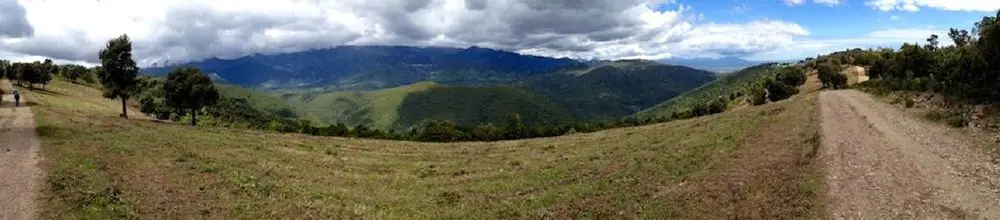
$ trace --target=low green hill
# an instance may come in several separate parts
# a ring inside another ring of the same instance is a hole
[[[406,96],[399,108],[399,118],[395,125],[397,127],[404,127],[421,123],[425,120],[452,120],[456,125],[467,126],[475,126],[485,123],[502,124],[511,113],[518,113],[526,124],[543,124],[550,125],[567,124],[573,120],[568,111],[548,98],[516,88],[508,87],[434,87],[427,90],[415,92]]]
[[[525,123],[546,122],[567,122],[570,118],[569,113],[543,96],[536,95],[517,88],[509,87],[449,87],[430,82],[423,82],[404,86],[368,92],[341,92],[299,93],[280,95],[290,105],[307,112],[315,117],[309,118],[321,124],[334,124],[340,122],[352,126],[361,124],[380,129],[404,129],[421,123],[425,120],[448,120],[464,126],[474,126],[488,122],[499,124],[511,113],[519,113]]]
[[[642,111],[636,114],[637,117],[644,118],[649,118],[668,117],[673,113],[690,107],[694,105],[720,98],[729,98],[730,95],[741,91],[744,86],[774,74],[774,63],[768,63],[746,68],[735,73],[723,76],[716,80],[690,91],[684,93],[648,109]]]
[[[314,117],[306,118],[321,124],[334,124],[340,122],[351,126],[363,124],[382,129],[391,128],[399,117],[398,113],[403,100],[408,94],[441,86],[435,83],[425,82],[404,86],[368,92],[332,92],[298,93],[282,94],[281,98],[291,105],[310,113]]]
[[[278,116],[289,118],[304,117],[304,112],[295,109],[284,101],[277,97],[262,91],[258,91],[236,86],[224,84],[215,84],[221,96],[231,98],[237,98],[246,99],[254,108],[277,115]]]
[[[558,74],[550,74],[534,78],[522,83],[523,87],[548,96],[561,105],[570,110],[575,117],[592,121],[611,119],[630,115],[705,84],[715,79],[714,73],[682,66],[664,65],[653,61],[639,60],[623,60],[592,67],[565,70]]]

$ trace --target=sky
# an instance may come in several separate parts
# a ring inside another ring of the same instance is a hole
[[[476,46],[512,51],[524,54],[583,59],[645,59],[737,57],[752,60],[794,60],[851,48],[899,47],[903,42],[922,42],[931,34],[941,35],[943,44],[951,43],[946,34],[949,28],[969,29],[984,16],[997,16],[1000,0],[0,0],[0,59],[30,61],[48,58],[58,62],[91,65],[99,63],[97,54],[109,39],[126,33],[133,41],[133,57],[140,66],[154,66],[213,58],[235,58],[255,54],[285,53],[347,45],[385,45],[463,47]]]

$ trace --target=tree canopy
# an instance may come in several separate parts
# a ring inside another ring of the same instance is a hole
[[[203,73],[199,69],[191,68],[177,68],[169,73],[163,85],[164,96],[167,105],[179,109],[185,109],[190,110],[192,118],[191,125],[197,125],[197,111],[206,106],[214,105],[219,99],[219,94],[210,78]]]
[[[127,111],[126,100],[135,92],[136,84],[136,78],[139,70],[135,62],[132,57],[132,46],[130,40],[127,35],[122,35],[109,41],[105,48],[100,51],[99,56],[104,70],[99,72],[99,78],[103,87],[104,97],[109,98],[117,98],[121,100],[122,106],[122,112],[121,117],[128,118]]]

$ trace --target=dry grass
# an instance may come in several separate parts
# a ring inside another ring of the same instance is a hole
[[[54,93],[28,92],[28,99],[37,101],[36,112],[48,179],[42,203],[44,218],[83,218],[102,219],[138,217],[144,219],[243,218],[262,219],[285,218],[425,219],[568,218],[810,218],[823,211],[817,193],[822,188],[820,170],[813,162],[817,143],[816,94],[800,95],[786,101],[691,120],[551,138],[484,143],[425,143],[318,137],[218,128],[198,128],[140,120],[117,120],[118,107],[91,88],[56,81],[52,86]]]

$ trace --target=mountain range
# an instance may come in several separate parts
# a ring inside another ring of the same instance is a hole
[[[386,46],[338,46],[338,47],[291,53],[268,55],[255,55],[232,59],[222,59],[214,58],[195,62],[143,69],[144,74],[163,75],[177,67],[195,67],[218,76],[218,81],[246,87],[266,88],[274,90],[287,89],[298,90],[305,89],[330,91],[359,90],[374,90],[395,87],[429,80],[449,85],[495,85],[511,83],[529,77],[550,72],[562,68],[587,65],[576,60],[524,55],[511,52],[475,47],[459,48]]]
[[[513,113],[519,114],[526,124],[563,124],[580,121],[608,121],[636,113],[714,80],[716,73],[684,66],[664,64],[646,60],[590,61],[533,56],[477,47],[464,48],[405,47],[399,46],[343,46],[334,48],[273,55],[256,55],[232,59],[211,59],[165,67],[142,69],[145,74],[162,75],[179,66],[200,68],[215,78],[224,96],[249,99],[253,106],[282,117],[306,119],[318,124],[344,123],[349,126],[364,125],[382,129],[405,129],[427,120],[450,121],[463,126],[475,126],[487,123],[502,123],[504,118]]]
[[[764,62],[746,60],[736,57],[722,57],[720,58],[678,58],[662,59],[657,61],[662,63],[674,65],[680,65],[722,73],[732,73],[743,69],[752,66],[764,63]]]

